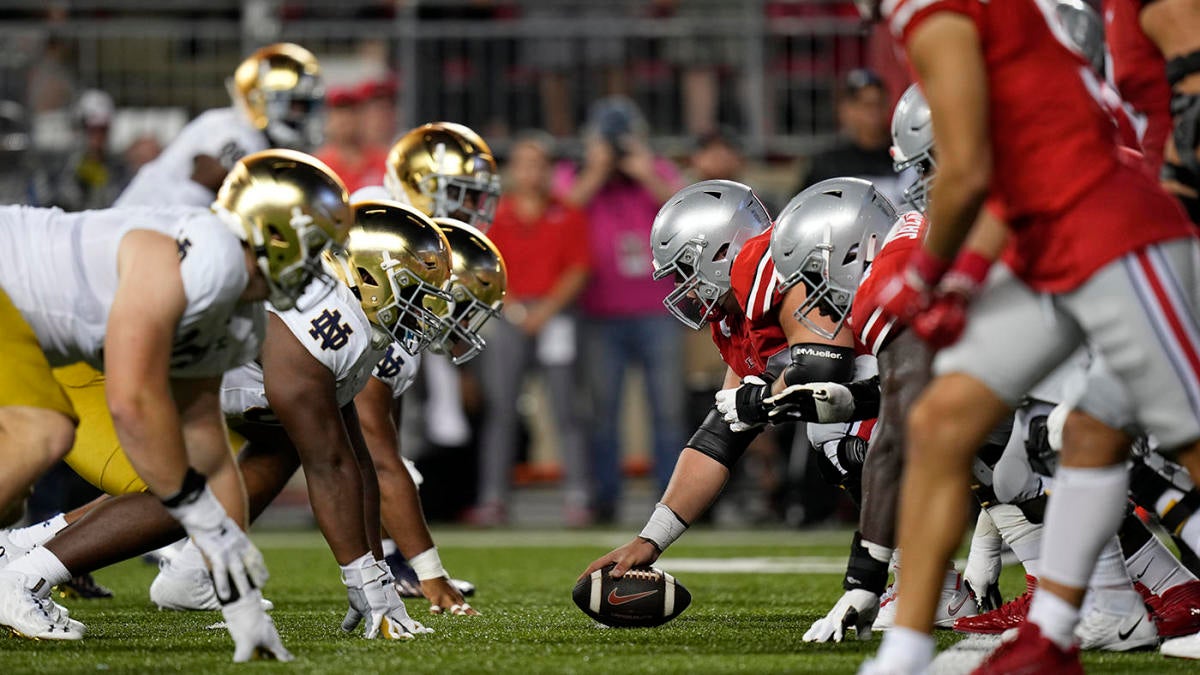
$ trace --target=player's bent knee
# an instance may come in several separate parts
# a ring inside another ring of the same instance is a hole
[[[7,407],[0,410],[0,451],[7,453],[12,452],[35,453],[41,461],[48,466],[62,459],[71,449],[75,435],[75,422],[61,413],[46,409],[27,407]]]
[[[1068,415],[1063,425],[1063,444],[1061,462],[1062,466],[1085,467],[1101,467],[1114,465],[1125,461],[1128,457],[1131,439],[1123,431],[1114,429],[1085,413],[1073,409]]]

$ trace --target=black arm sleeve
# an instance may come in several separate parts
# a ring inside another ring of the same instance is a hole
[[[814,343],[801,343],[790,346],[791,363],[783,372],[782,376],[786,385],[807,384],[817,382],[831,382],[842,383],[849,382],[853,377],[855,353],[853,348]]]
[[[735,433],[714,406],[689,440],[687,446],[712,458],[731,470],[751,443],[762,430],[754,429]]]

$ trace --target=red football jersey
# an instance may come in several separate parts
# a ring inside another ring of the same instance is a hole
[[[883,310],[874,302],[877,298],[878,283],[901,273],[913,249],[921,244],[927,219],[918,211],[910,211],[901,215],[889,231],[882,247],[864,274],[854,298],[848,323],[853,330],[856,341],[870,353],[877,356],[879,352],[894,334],[895,317],[883,317]]]
[[[742,312],[738,314],[731,313],[711,325],[713,340],[720,352],[725,363],[741,378],[751,375],[762,376],[768,369],[768,362],[777,355],[786,353],[788,344],[779,320],[781,297],[774,265],[769,252],[771,229],[747,241],[733,262],[731,270],[731,288]]]
[[[1159,50],[1142,31],[1137,17],[1144,0],[1103,0],[1106,42],[1111,60],[1110,78],[1121,96],[1145,121],[1145,129],[1142,135],[1142,150],[1148,165],[1157,173],[1163,162],[1163,151],[1172,126],[1170,107],[1171,90],[1165,76],[1165,61]]]
[[[987,71],[989,129],[993,156],[992,197],[998,201],[1015,236],[1008,260],[1017,275],[1037,291],[1064,292],[1075,288],[1103,265],[1129,252],[1155,242],[1190,235],[1188,222],[1179,206],[1138,166],[1120,156],[1113,123],[1098,101],[1100,85],[1084,58],[1072,49],[1057,20],[1054,0],[886,0],[883,7],[894,36],[905,43],[918,25],[938,12],[953,12],[970,18],[978,31]]]

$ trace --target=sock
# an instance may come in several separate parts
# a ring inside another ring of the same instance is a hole
[[[1055,485],[1047,508],[1040,563],[1042,577],[1072,588],[1084,588],[1091,577],[1093,568],[1102,548],[1113,541],[1125,512],[1128,475],[1124,464],[1098,468],[1060,467],[1055,478]]]
[[[1000,556],[1003,540],[987,508],[980,510],[975,529],[973,533],[968,557],[963,575],[974,591],[982,596],[987,590],[988,585],[994,583],[999,577],[1001,565]]]
[[[1063,650],[1069,649],[1075,641],[1074,631],[1080,616],[1079,610],[1061,598],[1043,589],[1039,588],[1034,594],[1027,620],[1037,625],[1044,636],[1051,640]]]
[[[1097,556],[1093,570],[1088,581],[1088,586],[1092,588],[1125,588],[1132,589],[1132,584],[1122,551],[1116,537],[1112,537],[1104,545]]]
[[[57,557],[46,548],[40,546],[33,549],[24,556],[9,564],[5,571],[17,572],[26,576],[31,588],[39,579],[45,579],[48,583],[47,588],[69,581],[73,576]]]
[[[1023,565],[1027,574],[1036,577],[1040,576],[1040,563],[1044,525],[1030,522],[1023,511],[1015,505],[1002,504],[990,508],[989,513],[1002,537]]]
[[[390,538],[384,538],[382,541],[382,550],[385,558],[398,552],[398,547],[395,541]]]
[[[931,635],[896,625],[885,633],[875,660],[893,666],[897,672],[924,672],[931,664],[934,652],[934,641]]]
[[[1156,537],[1150,537],[1142,547],[1126,559],[1126,565],[1132,580],[1142,583],[1153,593],[1157,595],[1170,588],[1192,581],[1196,579]]]
[[[7,535],[9,540],[15,545],[21,548],[30,549],[45,543],[68,525],[62,512],[51,518],[27,527],[10,530]]]

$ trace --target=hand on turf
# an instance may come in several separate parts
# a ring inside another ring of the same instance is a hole
[[[370,622],[365,633],[368,640],[381,636],[385,639],[412,639],[415,635],[435,632],[410,617],[396,589],[392,575],[384,562],[378,561],[362,569],[362,590],[369,612]]]
[[[262,591],[252,590],[233,602],[223,605],[221,609],[227,628],[235,643],[234,663],[240,663],[258,659],[273,659],[286,662],[294,659],[293,655],[283,646],[272,620],[262,607]]]
[[[841,642],[848,628],[854,628],[859,640],[869,640],[872,635],[872,626],[878,613],[880,602],[879,595],[863,589],[855,589],[846,592],[838,601],[826,616],[813,623],[803,637],[804,642],[826,642],[830,641]]]
[[[469,616],[479,615],[478,611],[470,606],[459,591],[454,586],[446,576],[433,579],[428,579],[421,582],[421,592],[430,603],[430,614],[437,614],[448,613],[452,615]]]
[[[834,383],[794,384],[764,401],[773,408],[769,412],[770,421],[802,421],[826,424],[849,421],[854,413],[855,405],[853,394],[845,385]]]
[[[740,432],[762,426],[769,421],[770,406],[765,402],[770,393],[770,385],[757,376],[747,376],[738,387],[718,391],[715,395],[716,407],[733,431]]]
[[[654,544],[640,537],[635,537],[632,541],[612,551],[591,563],[585,571],[577,580],[582,580],[598,570],[611,563],[616,564],[610,572],[611,578],[621,578],[630,568],[650,565],[657,560],[661,553]]]

